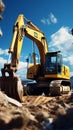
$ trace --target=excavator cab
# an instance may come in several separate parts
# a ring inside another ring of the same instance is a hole
[[[49,74],[60,74],[62,69],[62,56],[60,52],[50,52],[46,54],[45,59],[45,66],[44,70],[46,75]]]
[[[62,55],[60,51],[56,51],[58,52],[48,52],[45,57],[45,67],[44,68],[45,78],[59,79],[63,79],[68,80],[70,79],[70,70],[68,66],[64,65],[62,59]]]

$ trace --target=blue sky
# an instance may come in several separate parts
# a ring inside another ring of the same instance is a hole
[[[68,65],[70,67],[71,71],[71,77],[73,74],[73,38],[71,35],[71,30],[73,26],[73,0],[3,0],[3,1],[5,5],[5,9],[3,13],[3,19],[4,20],[0,21],[0,27],[3,33],[2,37],[0,37],[0,68],[2,68],[4,63],[7,62],[8,58],[8,49],[10,46],[11,41],[13,32],[13,27],[16,20],[19,14],[24,14],[25,17],[30,20],[38,27],[43,31],[46,36],[48,42],[49,50],[50,51],[55,51],[60,50],[62,51],[64,64]],[[23,78],[26,73],[26,65],[25,60],[31,52],[32,50],[32,41],[27,38],[25,38],[23,44],[20,60],[18,72],[18,74]]]

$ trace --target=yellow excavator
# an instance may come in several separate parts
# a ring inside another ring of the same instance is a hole
[[[60,95],[64,93],[67,93],[71,91],[71,84],[69,80],[70,80],[70,70],[67,66],[63,65],[61,52],[60,51],[54,52],[49,52],[48,48],[48,44],[45,36],[43,32],[30,21],[25,18],[23,14],[19,15],[15,23],[13,30],[13,35],[11,44],[9,50],[10,55],[11,53],[11,61],[10,63],[6,63],[4,64],[4,68],[1,69],[2,76],[0,78],[0,87],[1,91],[4,91],[7,95],[20,101],[22,101],[22,98],[25,93],[29,94],[29,95],[33,94],[33,95],[45,93],[43,94],[48,95]],[[15,75],[16,70],[17,72],[20,56],[21,51],[24,37],[27,37],[33,41],[37,46],[39,51],[40,57],[40,63],[36,63],[36,60],[35,53],[33,53],[33,61],[35,61],[31,64],[28,64],[27,77],[28,79],[32,79],[36,81],[34,84],[34,82],[32,83],[21,82],[20,78]],[[24,89],[27,88],[26,90]],[[8,72],[8,76],[7,74]]]

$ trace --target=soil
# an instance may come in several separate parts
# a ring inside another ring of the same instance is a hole
[[[4,93],[0,92],[0,130],[73,130],[73,94],[69,95],[66,95],[54,97],[36,96],[24,96],[23,98],[23,102],[21,103],[19,102],[14,99],[12,99],[6,95]]]

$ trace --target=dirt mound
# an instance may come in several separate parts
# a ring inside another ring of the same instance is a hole
[[[23,102],[22,104],[15,100],[10,98],[6,95],[1,92],[0,93],[0,129],[3,130],[72,130],[73,128],[73,96],[68,96],[52,97],[51,98],[49,97],[40,96],[40,97],[35,96],[23,97]]]

